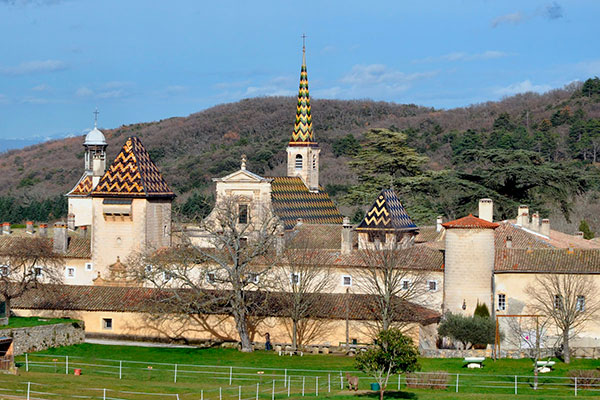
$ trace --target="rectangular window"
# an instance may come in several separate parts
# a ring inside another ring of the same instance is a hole
[[[257,273],[252,272],[248,274],[248,283],[258,284],[259,282],[259,274]]]
[[[247,224],[248,222],[248,205],[246,204],[239,204],[238,207],[238,223],[243,224]]]
[[[112,330],[113,326],[113,323],[112,318],[103,318],[102,321],[102,328],[106,330]]]
[[[34,267],[34,276],[37,278],[41,278],[43,275],[43,271],[42,267],[36,267],[38,266]]]
[[[85,270],[88,271],[92,271],[93,269],[93,264],[91,263],[86,263],[85,266]]]
[[[506,298],[505,294],[498,294],[498,309],[499,311],[503,311],[506,310]]]
[[[580,296],[582,295],[578,296],[577,295],[576,306],[576,310],[580,312],[586,311],[585,310],[585,296]]]
[[[290,281],[292,285],[296,285],[300,283],[300,275],[297,273],[291,273],[290,276]]]
[[[437,291],[437,281],[428,281],[428,287],[429,291]]]
[[[0,268],[0,275],[3,276],[8,276],[10,272],[10,269],[8,265],[1,265]]]
[[[163,280],[166,282],[171,281],[169,280],[173,279],[173,274],[171,272],[165,271],[163,273]]]
[[[562,296],[558,295],[555,295],[554,300],[554,309],[557,310],[562,310],[563,306]]]
[[[344,275],[343,277],[342,275],[342,285],[345,286],[352,286],[352,277],[348,275]]]
[[[75,276],[75,271],[76,273],[75,267],[66,267],[66,277],[69,278],[74,278]]]
[[[410,281],[405,279],[406,280],[402,280],[402,290],[407,290],[409,289]]]
[[[207,272],[206,278],[207,282],[213,284],[211,283],[215,283],[216,279],[215,278],[215,273],[211,272],[209,272],[208,274]]]
[[[153,266],[151,265],[146,265],[145,268],[145,272],[148,274],[152,273],[153,269]]]

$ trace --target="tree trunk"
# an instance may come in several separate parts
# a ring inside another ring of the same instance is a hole
[[[241,352],[252,352],[253,350],[252,344],[249,337],[247,318],[245,304],[243,298],[243,293],[236,293],[234,297],[232,302],[233,308],[232,313],[234,317],[236,325],[241,344]]]
[[[570,358],[569,337],[569,332],[566,328],[563,332],[563,350],[564,362],[567,364],[571,363],[570,362]]]
[[[297,334],[298,324],[296,320],[294,318],[293,323],[292,342],[292,348],[295,352],[297,349]]]
[[[379,392],[380,397],[379,395],[380,400],[383,400],[384,398],[384,389],[382,388],[380,388],[380,394]]]
[[[5,315],[8,321],[10,320],[11,306],[11,298],[9,297],[5,297]]]

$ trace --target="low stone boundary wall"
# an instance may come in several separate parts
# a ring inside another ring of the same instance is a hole
[[[491,358],[493,355],[492,348],[486,349],[472,349],[468,350],[446,349],[420,349],[421,356],[428,358],[454,358],[477,357],[482,357]],[[600,358],[600,348],[596,347],[575,347],[571,349],[571,356],[578,358],[587,358],[596,359]],[[511,358],[515,359],[530,358],[530,352],[516,349],[514,350],[508,350],[500,349],[500,358]],[[545,348],[540,351],[540,358],[542,359],[555,356],[555,350],[550,348]]]
[[[30,327],[4,329],[0,330],[0,336],[7,336],[13,338],[13,342],[14,356],[26,353],[43,350],[53,347],[66,346],[82,343],[85,341],[84,324],[80,321],[72,321],[74,322],[46,325],[42,325]]]

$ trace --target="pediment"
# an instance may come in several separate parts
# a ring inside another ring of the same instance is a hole
[[[218,182],[226,182],[230,183],[237,182],[254,182],[258,183],[263,182],[269,182],[270,179],[265,178],[246,170],[238,170],[224,177],[220,178],[214,178],[213,181]]]

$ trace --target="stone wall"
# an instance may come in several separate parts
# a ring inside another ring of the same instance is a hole
[[[4,329],[0,331],[0,336],[8,336],[13,338],[14,355],[20,355],[25,353],[43,350],[53,347],[66,346],[83,343],[85,339],[84,326],[83,322],[79,321],[72,321],[74,322],[49,325],[43,325],[31,327]]]

